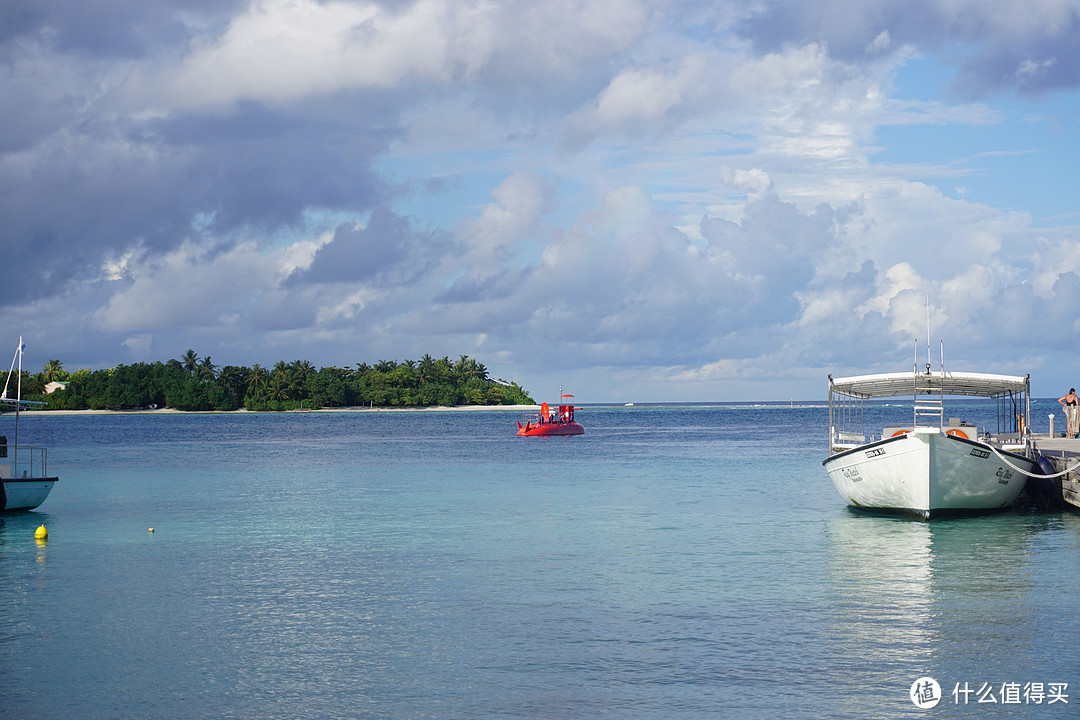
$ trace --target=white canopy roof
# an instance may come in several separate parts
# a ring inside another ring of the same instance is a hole
[[[918,373],[917,380],[920,389],[931,388],[930,392],[950,395],[984,397],[995,397],[1011,392],[1029,392],[1029,376],[1013,376],[979,373],[934,371],[927,373]],[[916,374],[912,372],[855,376],[836,378],[829,377],[831,392],[861,398],[880,398],[913,395],[916,387]]]

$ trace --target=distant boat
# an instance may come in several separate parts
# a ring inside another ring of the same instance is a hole
[[[928,362],[925,371],[829,378],[829,457],[822,462],[838,492],[854,507],[903,512],[927,519],[941,514],[987,512],[1009,507],[1024,488],[1028,477],[1038,473],[1030,441],[1029,377],[978,373],[931,371]],[[945,423],[943,396],[980,397],[998,400],[998,429],[994,434],[954,420]],[[880,435],[863,433],[863,400],[911,395],[913,402],[912,424],[884,428]]]
[[[579,435],[584,433],[584,427],[575,421],[574,416],[575,408],[573,404],[573,395],[561,394],[557,413],[550,410],[548,403],[543,403],[539,413],[533,414],[526,414],[524,426],[519,420],[517,436],[560,436]]]
[[[0,510],[6,511],[34,509],[44,502],[58,478],[47,474],[47,451],[45,447],[19,445],[19,415],[23,407],[43,404],[21,400],[22,355],[24,347],[21,336],[0,399],[0,413],[5,406],[14,406],[14,437],[12,446],[8,444],[6,435],[0,435]],[[17,367],[16,398],[12,399],[7,397],[10,381]]]
[[[634,406],[634,404],[633,402],[629,402],[624,404],[625,407],[630,407]]]

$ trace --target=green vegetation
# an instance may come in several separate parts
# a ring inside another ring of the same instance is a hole
[[[463,354],[456,363],[448,358],[434,359],[427,354],[419,361],[380,361],[373,367],[364,362],[354,369],[327,367],[316,370],[309,361],[279,362],[272,368],[213,365],[210,355],[201,359],[190,349],[181,358],[162,362],[121,365],[106,370],[65,372],[59,360],[49,360],[39,374],[23,373],[23,399],[44,401],[47,409],[140,409],[153,407],[192,411],[247,409],[265,411],[357,406],[404,407],[534,404],[532,398],[516,383],[489,379],[486,366]],[[53,381],[67,383],[65,388],[46,395],[46,385]]]

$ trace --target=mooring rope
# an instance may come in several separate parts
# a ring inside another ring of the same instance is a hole
[[[1080,466],[1080,460],[1073,464],[1072,467],[1068,467],[1064,470],[1050,475],[1036,474],[1024,470],[1011,463],[998,449],[991,445],[987,445],[1004,463],[1014,470],[1029,477],[1040,478],[1055,478],[1066,474]]]

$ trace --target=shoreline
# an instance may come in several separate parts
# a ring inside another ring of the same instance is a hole
[[[308,413],[368,413],[391,412],[466,412],[493,411],[534,412],[539,410],[540,405],[463,405],[459,406],[394,407],[376,407],[353,406],[341,408],[329,408],[276,411],[251,411],[244,408],[232,411],[220,410],[198,411],[184,411],[171,408],[118,410],[23,410],[20,415],[27,416],[74,415],[196,415],[204,414],[249,415],[278,415]]]

